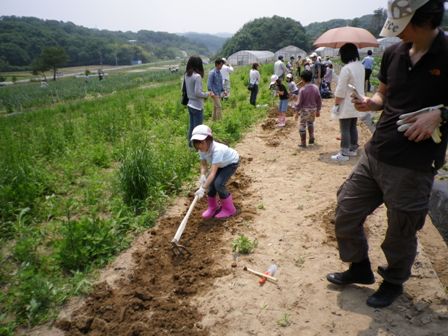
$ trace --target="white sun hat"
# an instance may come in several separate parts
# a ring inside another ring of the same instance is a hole
[[[271,80],[270,85],[276,84],[275,83],[278,79],[279,77],[278,76],[274,74],[274,75],[271,76]]]
[[[387,15],[387,19],[380,33],[380,36],[388,37],[395,36],[399,35],[405,28],[408,25],[416,11],[418,9],[427,3],[430,0],[389,0],[388,3]]]
[[[199,140],[200,141],[205,140],[209,135],[210,137],[212,136],[212,132],[210,128],[206,125],[204,125],[203,124],[195,127],[192,132],[191,141],[195,140]]]

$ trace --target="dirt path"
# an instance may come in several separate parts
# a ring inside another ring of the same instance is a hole
[[[445,269],[448,255],[446,246],[429,220],[420,236],[420,251],[410,280],[406,283],[405,292],[391,307],[384,309],[372,309],[365,305],[366,298],[376,289],[381,278],[377,275],[377,283],[371,286],[348,286],[343,290],[327,283],[325,274],[347,267],[339,259],[334,238],[332,219],[334,215],[336,191],[358,160],[353,159],[345,163],[334,163],[328,158],[338,150],[338,124],[328,119],[329,101],[326,101],[322,117],[316,123],[316,144],[304,150],[298,150],[298,131],[292,118],[288,118],[287,128],[277,129],[273,118],[269,118],[252,130],[236,148],[243,158],[241,166],[230,187],[240,211],[238,216],[223,222],[215,220],[205,222],[199,217],[205,206],[205,199],[201,201],[192,214],[181,241],[193,252],[192,257],[182,260],[172,258],[169,244],[192,198],[179,198],[155,228],[140,237],[129,251],[120,256],[102,276],[92,295],[82,301],[75,303],[62,312],[55,328],[35,331],[33,335],[276,335],[446,335],[448,328],[448,300],[444,287],[448,286],[448,275],[437,269]],[[385,229],[385,208],[381,207],[367,219],[366,227],[371,248],[370,254],[374,269],[385,262],[379,246]],[[258,248],[249,256],[233,256],[231,242],[239,233],[258,240]],[[243,265],[263,272],[274,261],[278,266],[278,285],[267,283],[260,288],[257,277],[244,271]],[[363,145],[370,135],[366,127],[361,127],[361,141]]]

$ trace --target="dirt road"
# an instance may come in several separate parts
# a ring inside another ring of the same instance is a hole
[[[237,147],[243,161],[230,187],[240,213],[228,221],[202,221],[200,214],[206,206],[202,199],[191,216],[182,240],[194,254],[185,260],[173,259],[169,244],[193,197],[178,198],[155,228],[144,234],[101,275],[101,279],[90,297],[72,303],[62,312],[54,328],[34,331],[33,335],[242,335],[446,335],[448,328],[448,301],[446,291],[448,276],[446,272],[447,247],[429,220],[420,235],[419,253],[411,279],[405,284],[405,293],[389,308],[375,310],[365,305],[365,300],[377,288],[381,278],[376,274],[377,283],[370,286],[348,286],[342,289],[328,283],[324,277],[328,272],[346,269],[346,265],[339,260],[332,226],[336,191],[350,172],[357,159],[342,163],[332,162],[329,157],[338,150],[338,124],[329,119],[329,101],[325,101],[322,117],[316,121],[316,144],[305,149],[298,149],[298,132],[294,120],[289,117],[285,129],[276,129],[274,118],[269,118],[252,129]],[[385,208],[381,207],[368,218],[366,226],[371,249],[370,255],[374,269],[385,262],[380,246],[385,227]],[[231,242],[239,233],[259,241],[255,252],[247,256],[234,256]],[[278,265],[278,285],[269,283],[259,287],[257,277],[243,270],[243,265],[263,272],[272,262]],[[363,145],[370,135],[369,131],[362,125],[360,141]]]

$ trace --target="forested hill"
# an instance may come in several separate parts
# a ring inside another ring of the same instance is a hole
[[[29,66],[41,53],[43,49],[47,47],[58,46],[63,48],[69,57],[68,66],[74,66],[96,64],[106,64],[113,65],[127,64],[136,59],[146,62],[163,59],[172,59],[176,57],[184,57],[186,52],[190,54],[197,54],[210,55],[211,53],[203,43],[192,41],[185,37],[174,34],[142,30],[138,32],[117,32],[105,30],[91,29],[75,25],[74,23],[51,20],[44,20],[32,17],[2,16],[0,20],[0,71]]]
[[[220,49],[228,38],[209,34],[190,32],[186,33],[180,33],[179,35],[187,37],[190,41],[197,42],[206,46],[210,52],[215,53]]]
[[[269,50],[274,52],[288,45],[293,45],[298,47],[307,51],[311,50],[313,41],[324,32],[330,29],[349,25],[364,28],[370,31],[377,37],[386,19],[386,12],[382,9],[378,9],[372,14],[351,20],[339,19],[330,20],[325,22],[316,22],[303,27],[299,22],[292,19],[275,16],[268,18],[267,17],[254,20],[246,24],[230,39],[225,43],[219,54],[229,55],[239,50]]]
[[[220,52],[221,55],[229,55],[239,50],[269,50],[274,52],[288,45],[293,45],[308,51],[312,49],[312,44],[315,39],[324,32],[330,29],[349,25],[364,28],[370,31],[373,35],[377,36],[385,21],[386,17],[386,12],[382,9],[378,9],[372,14],[351,20],[337,19],[324,22],[320,22],[312,23],[304,27],[299,22],[289,18],[285,18],[277,16],[256,19],[244,25],[231,39],[227,40]]]
[[[294,45],[303,49],[308,49],[309,43],[305,30],[300,23],[290,18],[286,18],[274,15],[271,19],[266,17],[257,19],[245,24],[233,37],[226,41],[223,47],[219,53],[223,56],[227,56],[239,50],[266,50],[275,51],[289,45]]]
[[[387,13],[385,9],[379,9],[374,11],[374,13],[348,20],[344,19],[335,19],[324,22],[320,22],[312,23],[304,27],[311,41],[314,41],[318,37],[324,32],[330,29],[339,27],[350,26],[363,28],[369,31],[376,37],[378,37],[381,30],[387,17]]]
[[[330,29],[339,27],[348,26],[358,27],[366,29],[372,33],[375,37],[379,37],[379,34],[387,17],[387,13],[385,9],[379,8],[372,13],[351,19],[333,19],[328,21],[312,23],[306,26],[302,26],[301,23],[292,19],[275,16],[256,19],[244,25],[233,37],[226,41],[223,47],[218,53],[222,56],[227,56],[239,50],[269,50],[273,52],[289,45],[293,45],[308,51],[314,50],[312,44],[321,34]],[[446,10],[442,26],[448,31],[448,17]]]

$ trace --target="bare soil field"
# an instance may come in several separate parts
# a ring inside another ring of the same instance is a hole
[[[376,284],[368,286],[350,286],[340,288],[327,282],[325,277],[328,272],[343,270],[348,266],[340,261],[334,236],[333,221],[337,190],[357,162],[357,157],[343,163],[333,162],[329,157],[338,151],[338,123],[329,119],[330,101],[325,101],[322,116],[316,120],[316,144],[303,149],[298,149],[299,137],[296,122],[290,116],[284,129],[275,128],[275,113],[252,129],[236,147],[242,158],[240,167],[229,186],[239,211],[237,216],[224,221],[213,220],[203,221],[200,215],[206,206],[205,198],[198,202],[189,220],[181,241],[193,254],[188,257],[173,257],[170,243],[193,197],[193,192],[176,200],[154,228],[138,237],[130,249],[118,257],[102,274],[91,295],[74,300],[62,311],[53,327],[38,328],[27,335],[126,335],[130,336],[169,335],[296,335],[408,335],[447,335],[448,325],[448,273],[446,269],[447,246],[429,219],[419,236],[419,252],[411,278],[405,285],[405,292],[390,308],[372,309],[364,303],[382,281],[376,273]],[[386,262],[380,246],[386,227],[386,209],[382,205],[367,219],[366,226],[370,247],[370,255],[374,270]],[[240,233],[259,242],[255,251],[247,256],[232,253],[232,242]],[[266,282],[262,287],[258,283],[258,277],[244,270],[244,266],[264,272],[272,263],[278,264],[277,283]],[[368,129],[360,124],[360,144],[364,144],[370,136]]]

